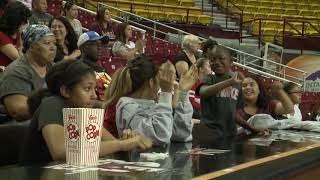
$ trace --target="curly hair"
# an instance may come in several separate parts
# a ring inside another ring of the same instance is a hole
[[[69,22],[66,18],[62,16],[57,16],[59,17],[55,17],[50,21],[48,26],[51,28],[52,22],[55,20],[57,20],[64,24],[65,27],[67,31],[66,39],[66,43],[69,52],[72,52],[77,49],[77,41],[78,37],[73,28]]]
[[[202,50],[204,54],[208,52],[209,49],[213,49],[214,47],[218,45],[219,44],[215,41],[211,39],[209,39],[207,40],[202,43]]]
[[[259,108],[263,108],[263,109],[267,107],[271,100],[272,99],[270,95],[268,95],[266,89],[263,85],[261,81],[258,76],[254,75],[250,75],[245,78],[249,78],[255,81],[257,84],[260,92],[257,99],[256,106]]]
[[[4,13],[0,20],[0,31],[8,35],[13,35],[19,30],[20,26],[27,23],[28,22],[28,18],[32,15],[31,12],[25,5],[18,1],[11,3],[5,8]]]

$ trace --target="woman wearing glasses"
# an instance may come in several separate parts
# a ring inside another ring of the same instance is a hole
[[[299,108],[299,104],[301,103],[301,99],[303,91],[302,90],[300,86],[294,83],[290,82],[287,83],[283,85],[285,86],[283,88],[284,90],[288,95],[294,105],[294,112],[290,114],[284,115],[286,118],[291,119],[297,121],[301,121],[302,119],[302,117],[301,112]]]

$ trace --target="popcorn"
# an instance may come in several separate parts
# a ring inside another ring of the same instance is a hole
[[[104,109],[96,109],[74,108],[64,108],[63,111],[64,126],[65,130],[64,132],[65,140],[66,158],[67,164],[78,166],[94,166],[98,164],[98,160],[99,156],[100,146],[102,131],[101,131],[104,114]]]

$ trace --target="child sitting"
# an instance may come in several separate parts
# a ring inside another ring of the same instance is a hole
[[[61,160],[65,160],[66,152],[65,154],[64,138],[63,115],[62,111],[64,107],[75,108],[94,108],[98,104],[96,100],[97,96],[95,90],[96,83],[95,74],[92,68],[80,61],[74,61],[60,62],[53,66],[49,71],[46,77],[46,80],[48,89],[40,92],[29,98],[28,102],[30,113],[34,114],[30,125],[30,129],[26,141],[25,149],[22,155],[22,161],[25,162],[44,161]],[[139,135],[127,130],[123,134],[126,140],[117,140],[106,130],[102,128],[102,134],[100,152],[100,156],[104,156],[111,153],[130,150],[136,147],[144,149],[151,147],[152,143],[149,139]]]
[[[127,66],[119,70],[121,72],[118,78],[113,79],[113,83],[118,83],[117,90],[125,92],[125,93],[116,92],[115,94],[124,96],[125,94],[129,97],[123,97],[119,99],[116,109],[116,123],[119,135],[125,129],[130,128],[152,139],[155,145],[163,145],[171,142],[170,140],[183,142],[192,140],[191,130],[193,126],[191,121],[193,112],[192,110],[192,106],[189,100],[188,93],[197,78],[197,72],[196,67],[193,66],[184,77],[180,79],[179,86],[180,91],[178,104],[173,115],[172,104],[172,93],[175,77],[175,67],[169,62],[168,62],[161,66],[160,71],[158,68],[148,57],[140,56],[131,61],[128,62]],[[160,87],[161,91],[158,98],[158,94]]]

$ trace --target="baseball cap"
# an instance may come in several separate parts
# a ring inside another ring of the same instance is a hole
[[[109,37],[107,36],[100,36],[97,32],[91,31],[87,32],[86,32],[81,35],[78,39],[77,46],[79,47],[85,43],[85,42],[90,41],[98,41],[100,40],[106,43],[109,42]]]

